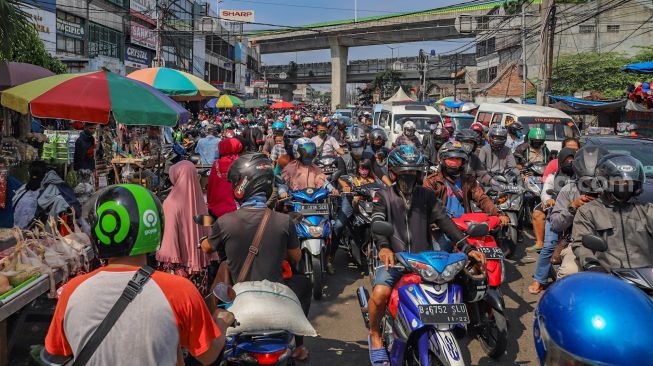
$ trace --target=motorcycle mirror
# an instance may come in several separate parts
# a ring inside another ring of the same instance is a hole
[[[372,232],[375,234],[386,237],[390,237],[394,235],[394,227],[390,223],[383,221],[377,221],[372,223],[371,228]]]
[[[212,216],[208,215],[196,215],[192,217],[195,223],[201,226],[212,226],[212,225],[215,221]]]
[[[469,225],[467,230],[466,231],[467,235],[471,237],[482,237],[488,234],[489,232],[489,227],[487,223],[474,223]]]
[[[551,196],[555,195],[555,191],[552,189],[548,189],[546,192],[547,194]]]
[[[584,235],[582,238],[582,245],[587,248],[593,251],[598,252],[604,252],[608,250],[607,243],[601,237],[594,235]]]
[[[213,295],[221,302],[227,304],[231,303],[236,299],[236,294],[231,285],[221,282],[219,282],[212,290]]]

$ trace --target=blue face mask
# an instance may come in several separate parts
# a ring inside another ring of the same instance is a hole
[[[516,134],[517,139],[521,139],[523,137],[523,133],[521,131],[517,131]]]

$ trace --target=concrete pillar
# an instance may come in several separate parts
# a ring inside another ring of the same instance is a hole
[[[332,93],[331,98],[331,109],[335,110],[338,105],[344,106],[346,101],[347,68],[348,58],[348,47],[344,46],[341,46],[336,38],[330,39],[331,61],[331,89]]]

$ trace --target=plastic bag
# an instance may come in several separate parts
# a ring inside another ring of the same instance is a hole
[[[251,331],[285,330],[296,335],[316,337],[317,333],[304,314],[297,296],[290,288],[282,284],[265,280],[263,281],[251,281],[238,283],[233,288],[237,295],[234,301],[228,310],[234,314],[236,319],[240,324],[237,328],[228,328],[227,335]]]

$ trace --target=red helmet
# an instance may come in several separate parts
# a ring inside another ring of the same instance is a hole
[[[444,123],[443,127],[446,129],[453,129],[451,130],[455,129],[455,128],[454,124],[450,121],[446,121],[448,122]]]
[[[482,124],[478,122],[474,122],[471,126],[470,128],[476,132],[484,133],[485,132],[484,128]]]

